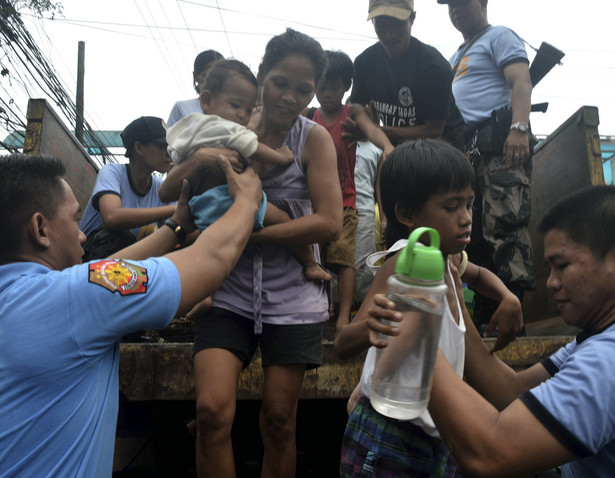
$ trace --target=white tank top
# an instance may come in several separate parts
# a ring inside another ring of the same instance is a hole
[[[449,306],[444,309],[439,340],[439,347],[459,377],[463,377],[465,354],[464,334],[466,330],[461,307],[455,289],[455,299],[458,311],[459,325],[455,320]],[[369,348],[364,364],[360,384],[362,394],[369,398],[372,378],[376,356],[376,347]],[[422,415],[410,422],[420,427],[429,435],[436,438],[441,438],[432,419],[426,409]],[[407,240],[399,240],[385,254],[394,252],[406,246]],[[376,253],[368,257],[368,263],[373,263],[382,257],[382,253]],[[446,271],[451,280],[452,287],[456,288],[450,271],[448,261],[446,261]],[[379,257],[371,258],[379,254]]]

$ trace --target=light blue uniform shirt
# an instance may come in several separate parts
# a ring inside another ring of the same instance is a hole
[[[456,104],[460,111],[466,124],[477,124],[490,117],[492,111],[501,107],[511,104],[511,97],[512,91],[505,79],[503,71],[508,65],[519,62],[529,63],[526,51],[522,40],[514,31],[502,26],[491,26],[482,36],[471,45],[462,58],[459,58],[466,48],[463,44],[451,58],[449,63],[453,66],[459,62],[457,70],[453,79],[452,89]]]
[[[119,340],[125,334],[146,328],[163,328],[173,319],[178,307],[181,294],[179,275],[173,263],[164,257],[123,265],[113,261],[104,260],[76,266],[60,271],[54,271],[40,264],[25,262],[0,265],[0,477],[110,477],[112,472],[119,392],[118,380]],[[117,284],[122,289],[111,292]]]

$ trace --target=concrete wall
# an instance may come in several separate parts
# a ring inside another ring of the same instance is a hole
[[[85,150],[51,107],[45,99],[30,99],[28,103],[26,136],[23,150],[24,154],[46,154],[58,157],[66,167],[66,174],[65,178],[71,186],[78,201],[84,210],[96,180],[98,168]]]

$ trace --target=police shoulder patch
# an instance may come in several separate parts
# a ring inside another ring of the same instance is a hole
[[[119,259],[107,259],[94,262],[89,264],[89,282],[100,285],[112,292],[119,292],[121,296],[145,293],[147,292],[148,277],[146,269]]]

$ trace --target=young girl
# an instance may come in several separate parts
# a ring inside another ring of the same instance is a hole
[[[383,207],[388,220],[386,237],[390,255],[376,275],[355,320],[340,333],[335,342],[335,349],[340,358],[348,358],[362,352],[371,345],[366,358],[360,384],[356,391],[360,397],[351,410],[342,446],[341,477],[366,476],[427,477],[460,476],[454,460],[449,460],[449,453],[427,411],[413,421],[400,421],[383,416],[374,410],[369,402],[371,379],[374,368],[376,347],[386,347],[386,342],[378,338],[380,333],[395,335],[395,329],[369,316],[368,310],[372,307],[374,294],[386,293],[386,280],[394,271],[399,249],[403,247],[410,232],[418,227],[429,227],[438,230],[441,240],[441,251],[448,259],[444,279],[448,286],[447,299],[439,342],[439,346],[459,376],[463,376],[465,326],[462,311],[463,303],[459,301],[453,277],[459,272],[465,282],[501,302],[501,313],[512,314],[520,318],[521,308],[519,301],[495,275],[468,262],[464,249],[470,241],[475,180],[471,165],[462,153],[446,143],[438,140],[417,140],[404,143],[394,150],[382,167],[380,182]],[[399,312],[391,312],[392,317],[400,319]]]
[[[184,161],[199,148],[210,146],[218,146],[238,151],[242,158],[253,165],[257,173],[262,174],[271,164],[288,165],[294,161],[293,155],[287,145],[274,149],[258,141],[257,134],[246,128],[257,98],[257,79],[246,65],[236,60],[218,60],[208,73],[200,95],[202,113],[193,113],[179,120],[167,133],[168,151],[175,165],[161,187],[163,197],[178,197],[184,177],[194,185],[195,195],[189,202],[195,223],[200,230],[205,229],[226,212],[232,202],[223,178],[214,174],[207,174],[204,167],[196,168]],[[304,267],[306,277],[315,280],[328,280],[331,276],[318,265],[310,245],[296,246],[288,246]],[[267,202],[265,193],[255,221],[255,229],[261,229],[265,226],[291,221],[290,216],[282,210]]]

